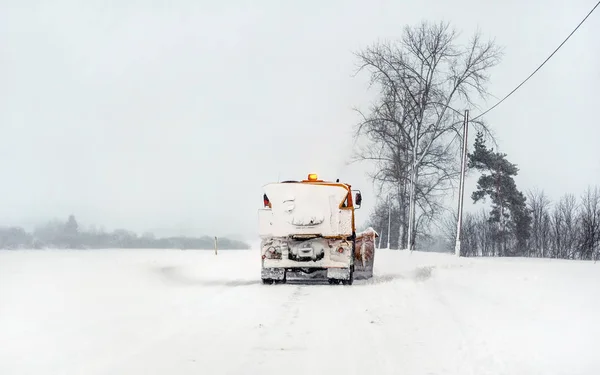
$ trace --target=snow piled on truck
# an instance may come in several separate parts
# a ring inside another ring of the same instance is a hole
[[[497,375],[503,374],[600,375],[600,292],[600,265],[593,262],[513,258],[459,258],[445,254],[378,250],[374,277],[351,286],[291,284],[264,286],[260,281],[260,250],[220,251],[136,250],[41,251],[0,251],[0,375],[32,374],[61,375],[255,374],[266,375],[326,374]]]
[[[273,208],[259,210],[259,232],[262,237],[277,236],[286,236],[290,234],[319,234],[324,236],[347,235],[352,235],[352,211],[338,208],[346,198],[348,191],[341,186],[298,183],[272,183],[264,186],[264,190]]]

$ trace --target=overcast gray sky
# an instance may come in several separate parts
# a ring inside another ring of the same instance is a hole
[[[506,48],[503,62],[492,71],[491,93],[501,98],[538,66],[593,6],[596,0],[542,1],[342,1],[118,1],[108,2],[3,0],[0,13],[0,224],[26,225],[53,217],[64,218],[72,212],[84,226],[93,224],[170,234],[255,235],[263,184],[278,179],[298,179],[313,171],[327,179],[340,178],[363,190],[364,206],[357,214],[360,222],[366,219],[376,200],[364,166],[344,166],[351,153],[351,132],[357,118],[351,107],[366,107],[373,93],[367,91],[366,74],[353,78],[356,60],[351,53],[379,39],[400,36],[403,26],[424,20],[448,20],[468,37],[478,27]],[[600,10],[590,18],[544,68],[508,100],[485,117],[498,135],[502,152],[521,167],[517,182],[522,190],[542,186],[553,199],[568,191],[578,195],[590,184],[600,184],[600,123],[595,115],[600,101]],[[474,179],[466,189],[466,196],[474,189]]]

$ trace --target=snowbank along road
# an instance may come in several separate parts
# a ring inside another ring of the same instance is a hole
[[[393,374],[545,374],[600,374],[600,263],[533,259],[460,259],[444,254],[378,250],[373,280],[357,280],[353,286],[299,284],[261,285],[259,251],[220,251],[216,257],[212,251],[106,250],[100,251],[0,251],[0,375],[27,374],[129,374]]]

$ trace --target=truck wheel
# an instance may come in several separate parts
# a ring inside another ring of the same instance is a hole
[[[354,266],[351,266],[350,271],[349,279],[348,280],[344,280],[342,281],[344,285],[351,285],[353,284],[354,274]]]
[[[287,271],[288,270],[284,269],[283,274],[283,278],[280,280],[275,280],[275,284],[285,284],[287,281]]]
[[[271,279],[267,279],[263,278],[262,280],[263,284],[267,284],[269,285],[273,284],[273,280]]]
[[[350,272],[350,277],[346,282],[347,285],[353,285],[354,276],[354,272],[353,268]]]

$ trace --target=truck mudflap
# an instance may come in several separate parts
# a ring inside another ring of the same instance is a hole
[[[373,276],[373,271],[375,251],[375,239],[380,236],[373,228],[369,228],[360,233],[357,233],[355,244],[354,259],[354,278],[358,280],[372,278]]]

